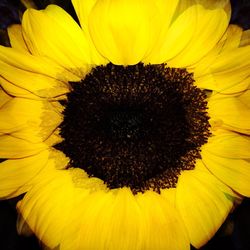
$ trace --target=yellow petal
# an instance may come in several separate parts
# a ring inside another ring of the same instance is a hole
[[[241,47],[230,50],[220,54],[215,62],[212,66],[213,70],[213,72],[218,72],[227,70],[231,68],[235,68],[242,67],[250,64],[249,63],[247,60],[245,61],[244,59],[247,59],[247,55],[248,57],[250,53],[250,46],[244,46],[246,47]]]
[[[250,30],[247,30],[243,31],[240,43],[240,46],[243,47],[249,45],[250,45]]]
[[[149,56],[142,60],[146,63],[156,64],[165,62],[169,60],[179,54],[187,45],[191,39],[195,30],[196,26],[196,19],[198,6],[193,6],[188,9],[181,14],[170,26],[171,27],[166,26],[163,34],[161,39],[156,46],[149,55]]]
[[[75,195],[70,176],[67,172],[51,170],[52,171],[47,171],[47,176],[33,187],[18,204],[18,209],[22,216],[31,229],[44,244],[51,249],[54,249],[60,242],[63,228],[70,226],[68,219],[70,216],[69,212],[73,212],[76,208],[71,207],[75,204],[70,201]],[[19,224],[19,230],[21,230],[20,225]]]
[[[41,99],[41,97],[39,97],[28,91],[27,90],[16,86],[12,83],[8,81],[2,77],[0,75],[0,87],[7,93],[12,96],[16,96],[21,97],[33,99]]]
[[[179,0],[175,0],[167,3],[166,2],[165,0],[156,0],[158,1],[154,1],[158,13],[157,14],[152,21],[152,22],[156,23],[153,25],[156,33],[156,29],[160,29],[158,30],[160,36],[158,37],[156,42],[152,47],[153,52],[149,53],[152,54],[158,53],[163,50],[160,49],[165,39],[165,34],[167,31],[171,20],[174,13]],[[89,0],[82,2],[84,1],[78,0],[72,0],[73,4],[79,19],[84,32],[89,35],[89,18],[91,11],[94,6],[96,2],[96,0]],[[148,58],[143,60],[143,61],[152,62],[151,57],[150,55],[150,59]]]
[[[43,176],[37,180],[31,190],[27,193],[22,201],[18,203],[18,209],[22,216],[22,220],[18,222],[22,224],[17,227],[23,232],[22,225],[25,221],[41,242],[49,248],[53,249],[60,244],[60,249],[65,249],[63,243],[68,241],[73,244],[78,241],[78,238],[84,236],[85,232],[81,235],[80,229],[81,223],[86,223],[82,216],[83,214],[84,217],[85,207],[93,210],[97,207],[103,196],[105,196],[105,192],[94,192],[94,189],[85,187],[80,188],[78,180],[76,180],[76,175],[80,178],[79,173],[81,170],[83,181],[86,180],[86,181],[97,178],[89,178],[85,175],[83,170],[75,169],[71,169],[64,171],[55,171],[56,165],[59,164],[66,164],[65,160],[57,162],[56,161],[60,156],[56,155],[51,157],[54,161],[49,164],[55,165],[54,168],[44,171]],[[87,220],[93,220],[96,218],[90,217],[86,217]],[[65,248],[68,249],[78,249],[75,244],[72,248]],[[91,226],[96,227],[99,223],[95,223]],[[90,203],[88,206],[88,200],[95,201]],[[72,238],[72,233],[76,236]]]
[[[224,35],[220,41],[216,46],[214,50],[210,51],[207,56],[200,61],[189,69],[190,72],[194,72],[194,76],[196,81],[197,86],[201,88],[214,90],[221,93],[225,94],[236,95],[244,91],[248,88],[250,83],[249,68],[249,60],[247,59],[249,55],[249,46],[247,47],[239,48],[242,37],[244,33],[241,28],[235,25],[230,25]]]
[[[172,207],[176,207],[176,188],[168,188],[166,189],[162,189],[161,192],[161,196],[169,202],[172,206]]]
[[[211,71],[216,85],[211,89],[218,92],[226,94],[241,92],[245,91],[249,87],[250,83],[250,75],[249,70],[250,64],[249,60],[250,52],[250,46],[241,47],[233,50],[228,51],[219,55],[216,60],[214,64],[211,65]]]
[[[91,36],[96,47],[100,53],[114,64],[127,65],[131,65],[140,62],[153,46],[158,36],[159,29],[158,26],[163,24],[160,24],[157,16],[159,12],[154,1],[114,0],[105,0],[103,1],[97,1],[90,13],[89,20],[89,28]]]
[[[2,108],[2,106],[3,106],[7,103],[13,98],[4,91],[4,90],[0,88],[0,108]],[[1,79],[0,81],[1,83]]]
[[[184,49],[177,56],[170,60],[167,57],[167,62],[170,66],[175,67],[186,67],[196,63],[204,57],[208,52],[212,50],[219,41],[226,30],[228,23],[228,17],[226,13],[223,8],[211,9],[207,9],[200,5],[195,5],[191,8],[196,8],[196,16],[195,14],[196,19],[195,30],[193,34],[192,33],[192,38]]]
[[[135,250],[146,249],[144,250],[159,249],[189,249],[189,242],[185,230],[182,223],[179,219],[177,211],[173,208],[163,199],[160,196],[153,193],[134,197],[128,189],[124,188],[110,193],[97,193],[91,194],[82,202],[80,207],[84,207],[84,210],[80,210],[76,212],[75,218],[71,224],[70,231],[65,230],[64,240],[61,245],[61,249],[97,249],[124,250],[128,249]],[[78,237],[71,238],[72,233]],[[82,220],[79,222],[79,217]]]
[[[77,15],[82,28],[85,32],[88,32],[89,26],[89,19],[90,13],[95,4],[96,4],[97,0],[88,0],[84,1],[80,0],[72,0],[72,3],[76,12]]]
[[[154,192],[148,191],[143,194],[139,194],[137,197],[137,201],[140,206],[142,215],[144,219],[144,227],[143,227],[145,238],[144,237],[145,245],[140,249],[148,249],[146,250],[155,249],[172,249],[170,250],[190,249],[188,236],[184,225],[177,210],[168,203],[166,199],[164,199],[159,195]]]
[[[242,93],[242,94],[237,97],[237,99],[239,99],[241,103],[242,103],[250,109],[250,90],[248,90]]]
[[[178,39],[178,46],[175,44],[177,47],[183,44],[179,52],[180,52],[187,46],[190,41],[190,38],[193,37],[196,28],[196,24],[191,23],[192,17],[194,20],[194,22],[197,22],[197,17],[198,8],[201,8],[198,4],[202,5],[206,9],[210,10],[217,9],[223,9],[227,15],[227,19],[229,20],[231,11],[230,6],[230,0],[218,0],[214,1],[200,0],[189,0],[185,1],[180,1],[175,14],[174,21],[181,13],[183,17],[185,12],[190,12],[190,16],[188,20],[188,15],[186,15],[186,20],[181,21],[179,27],[177,25],[173,31],[180,31],[184,26],[187,29],[180,33],[182,34],[186,31],[185,37]],[[213,60],[215,60],[222,47],[224,44],[227,35],[227,31],[221,39],[209,53],[202,58],[198,63],[188,67],[189,71],[195,73],[195,77],[197,80],[197,76],[203,75],[209,73],[209,66]],[[176,21],[172,23],[171,29],[173,29]],[[192,27],[187,27],[188,24]],[[167,38],[171,40],[171,37]],[[176,50],[176,47],[172,48]],[[167,52],[171,54],[171,51]],[[171,56],[165,58],[171,58]],[[193,10],[193,12],[189,11]]]
[[[250,159],[250,150],[249,152],[250,145],[250,141],[249,137],[245,135],[241,135],[230,131],[219,130],[218,129],[213,136],[209,138],[208,143],[207,143],[201,148],[209,152],[218,156],[223,157],[235,159]]]
[[[211,90],[215,91],[219,93],[227,95],[236,96],[242,93],[248,89],[250,84],[250,77],[248,71],[248,67],[245,67],[241,69],[234,69],[234,70],[222,73],[207,73],[206,75],[199,77],[195,76],[195,83],[199,88]]]
[[[24,92],[29,92],[39,97],[44,97],[48,98],[53,97],[58,97],[65,94],[69,91],[68,85],[63,82],[57,80],[44,75],[31,72],[27,71],[17,68],[11,66],[5,63],[0,61],[0,75],[8,81],[1,83],[4,89],[12,95],[11,89],[12,85],[19,88],[24,89]]]
[[[113,240],[115,245],[115,239],[112,238],[112,233],[109,232],[109,228],[112,227],[113,223],[111,224],[110,218],[110,214],[114,211],[114,206],[115,198],[112,192],[108,192],[100,191],[88,193],[83,189],[75,190],[76,199],[69,199],[70,203],[74,203],[75,210],[70,216],[69,226],[63,232],[62,240],[60,245],[60,249],[65,250],[70,249],[74,249],[78,250],[83,249],[98,249],[102,250],[109,246]],[[75,237],[71,238],[73,234]],[[109,249],[113,249],[111,246]]]
[[[10,159],[16,158],[20,158],[30,156],[38,153],[48,148],[48,145],[45,143],[31,143],[22,139],[16,138],[9,135],[0,135],[0,158],[12,158]]]
[[[221,120],[224,122],[223,127],[235,131],[242,133],[250,134],[250,110],[248,106],[244,104],[245,103],[241,101],[240,97],[232,97],[225,95],[216,94],[212,96],[211,96],[208,103],[209,110],[208,111],[211,118]]]
[[[28,191],[31,187],[32,180],[39,175],[42,170],[46,165],[48,160],[49,155],[49,151],[45,150],[44,151],[33,156],[28,157],[19,159],[7,160],[1,163],[0,164],[0,198],[10,198],[15,197],[23,193]]]
[[[212,238],[226,218],[232,207],[233,203],[233,193],[229,188],[210,173],[198,170],[184,171],[180,175],[177,186],[176,201],[177,207],[179,211],[187,229],[191,243],[194,247],[199,248]],[[202,163],[197,160],[197,165]]]
[[[55,5],[50,5],[44,10],[38,11],[33,9],[29,9],[24,13],[22,21],[23,32],[25,40],[31,53],[35,55],[45,56],[48,57],[63,67],[71,71],[80,77],[83,77],[89,70],[89,65],[92,64],[91,57],[91,52],[89,48],[88,41],[80,28],[74,20],[61,8]]]
[[[242,195],[250,197],[250,162],[245,160],[228,158],[220,157],[217,155],[206,150],[205,150],[203,151],[202,152],[202,160],[208,169],[219,179],[234,190]]]
[[[62,107],[58,104],[54,102],[52,103],[45,101],[37,101],[29,99],[19,98],[12,98],[9,102],[4,105],[0,110],[0,134],[3,133],[10,134],[13,136],[26,140],[33,142],[40,142],[46,140],[60,124],[62,120],[60,113],[62,111]]]
[[[140,229],[143,222],[138,205],[137,205],[133,195],[129,189],[122,189],[117,191],[117,193],[113,195],[103,193],[99,200],[95,199],[99,197],[89,197],[89,200],[93,206],[87,205],[83,205],[87,209],[85,213],[82,213],[83,217],[82,224],[79,231],[82,233],[86,232],[84,236],[78,237],[77,248],[75,249],[104,249],[108,246],[111,249],[119,249],[123,250],[128,249],[139,249],[142,241],[142,237]],[[95,227],[98,222],[99,226]]]
[[[22,28],[20,24],[14,24],[8,27],[8,33],[10,41],[11,47],[21,51],[24,53],[29,53],[27,46],[24,40],[22,32]]]
[[[24,54],[23,52],[16,49],[0,46],[0,61],[1,61],[7,64],[16,68],[37,73],[51,77],[65,82],[72,81],[79,81],[82,79],[77,76],[71,72],[61,67],[57,64],[49,59],[45,57],[40,56],[36,56],[29,54]]]
[[[212,50],[197,63],[188,68],[189,71],[194,73],[194,76],[198,87],[209,89],[209,83],[205,86],[202,78],[208,78],[211,73],[210,65],[212,65],[215,61],[219,54],[223,51],[237,48],[239,45],[242,33],[242,28],[236,25],[229,25],[226,31],[220,40]],[[213,77],[210,81],[214,81]]]
[[[94,44],[91,38],[89,31],[89,14],[96,2],[96,0],[88,0],[84,1],[78,0],[72,0],[72,2],[82,28],[82,31],[88,40],[89,45],[92,53],[92,60],[95,65],[104,65],[108,63],[108,60],[103,57],[96,49]]]
[[[60,244],[60,250],[72,249],[76,250],[87,249],[96,249],[125,250],[129,249],[133,250],[170,249],[189,249],[189,241],[183,223],[179,218],[178,212],[164,199],[152,192],[136,197],[126,188],[115,190],[111,192],[98,191],[89,193],[85,189],[79,188],[74,188],[70,179],[69,171],[63,171],[65,172],[51,173],[47,180],[37,185],[29,191],[21,202],[19,202],[18,207],[24,219],[42,242],[49,247],[53,248]]]
[[[229,25],[226,32],[226,37],[227,35],[225,42],[223,46],[223,50],[220,52],[223,52],[227,50],[235,49],[235,48],[239,47],[240,43],[242,38],[243,30],[242,28],[236,25],[230,24],[232,25]]]

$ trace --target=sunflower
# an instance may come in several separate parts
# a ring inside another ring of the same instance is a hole
[[[236,25],[229,25],[230,15],[230,4],[228,0],[211,1],[205,0],[142,1],[138,0],[72,0],[79,22],[75,22],[70,15],[56,5],[50,5],[44,10],[29,8],[24,12],[21,25],[8,26],[8,31],[11,47],[0,46],[0,158],[4,159],[0,164],[0,197],[6,199],[25,194],[17,204],[19,214],[18,229],[21,234],[32,230],[46,249],[75,250],[91,249],[148,250],[181,250],[190,249],[190,245],[199,248],[212,238],[238,200],[250,195],[250,140],[249,41],[249,31],[244,31]]]

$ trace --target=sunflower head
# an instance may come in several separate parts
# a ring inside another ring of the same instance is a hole
[[[64,140],[56,148],[62,150],[71,160],[70,166],[83,168],[90,176],[95,176],[102,179],[109,188],[129,187],[135,192],[150,189],[160,192],[161,188],[175,187],[181,170],[195,168],[195,159],[200,158],[200,148],[207,140],[210,133],[209,128],[208,116],[206,113],[207,105],[205,93],[193,85],[193,77],[186,70],[169,68],[164,65],[147,65],[139,64],[131,66],[117,66],[110,63],[105,66],[98,66],[80,82],[71,83],[71,92],[67,95],[67,99],[65,103],[64,120],[60,126],[60,134]]]
[[[24,197],[16,204],[19,213],[18,230],[23,234],[28,227],[48,249],[73,250],[91,249],[106,250],[148,250],[155,249],[188,250],[192,244],[197,249],[212,238],[230,212],[236,201],[250,195],[249,182],[250,178],[249,151],[250,120],[249,65],[250,48],[249,31],[244,31],[236,25],[229,25],[231,10],[229,0],[210,1],[204,0],[145,1],[135,0],[72,0],[79,24],[61,8],[52,4],[41,10],[36,9],[23,0],[28,8],[22,16],[21,24],[9,26],[8,32],[11,48],[0,46],[0,158],[5,159],[0,164],[0,197],[7,199],[25,193]]]

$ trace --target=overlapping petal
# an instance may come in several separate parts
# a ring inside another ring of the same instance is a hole
[[[69,81],[79,81],[82,79],[80,78],[69,70],[62,67],[48,58],[43,56],[37,56],[25,53],[24,53],[16,48],[11,48],[0,46],[0,61],[8,65],[6,66],[10,66],[27,71],[32,73],[36,73],[57,79],[66,83]],[[2,71],[6,70],[4,67]]]
[[[192,38],[196,28],[197,17],[198,7],[196,6],[192,6],[177,17],[173,22],[170,27],[166,27],[164,34],[157,44],[153,46],[153,49],[147,57],[142,60],[148,63],[163,63],[177,56],[188,44]]]
[[[37,143],[33,143],[26,141],[27,140],[17,138],[7,134],[8,135],[3,134],[5,135],[0,135],[0,158],[10,159],[21,158],[31,156],[39,153],[44,150],[48,149],[49,147],[50,146],[43,142]]]
[[[8,34],[11,46],[11,47],[21,51],[24,53],[29,53],[28,47],[27,46],[24,40],[22,30],[22,26],[19,24],[14,24],[8,27]]]
[[[32,72],[15,67],[14,67],[0,60],[0,77],[4,79],[0,83],[3,88],[12,95],[23,96],[22,93],[32,94],[36,96],[36,98],[41,97],[49,98],[58,97],[65,94],[69,92],[69,88],[66,83],[50,77],[38,73]],[[15,94],[15,89],[14,92],[12,88],[17,89]],[[13,69],[15,69],[15,74],[13,74]]]
[[[214,135],[210,137],[208,143],[206,144],[201,148],[209,152],[218,156],[227,158],[236,159],[249,159],[250,157],[249,151],[250,145],[250,140],[249,136],[243,135],[238,134],[231,131],[223,130],[219,130],[215,132],[214,131]]]
[[[3,89],[0,88],[0,108],[2,108],[2,106],[3,106],[7,103],[12,99],[12,97],[6,93]]]
[[[188,231],[191,244],[197,248],[198,248],[205,244],[217,231],[223,222],[225,220],[233,205],[234,194],[233,194],[232,190],[220,181],[210,173],[204,170],[202,170],[203,166],[197,166],[203,164],[199,159],[196,164],[197,169],[190,171],[183,171],[180,176],[178,181],[176,193],[176,204],[177,208],[180,212],[182,218]]]
[[[225,31],[228,25],[228,18],[227,14],[224,10],[219,8],[217,9],[207,9],[200,5],[195,5],[186,10],[187,11],[194,7],[196,20],[195,21],[195,28],[193,32],[190,40],[180,53],[173,58],[166,58],[166,62],[173,67],[187,67],[194,64],[200,60],[208,53],[211,51],[221,38]]]
[[[202,155],[203,157],[203,161],[207,168],[219,179],[224,183],[229,186],[238,193],[245,196],[250,197],[250,187],[249,183],[250,177],[250,165],[249,160],[236,158],[226,158],[218,155],[214,153],[208,151],[204,151]]]
[[[222,121],[223,127],[237,132],[244,133],[249,135],[250,133],[249,127],[250,121],[250,110],[248,105],[246,101],[242,101],[241,97],[243,94],[242,98],[247,100],[249,95],[248,90],[241,95],[233,97],[216,93],[216,94],[210,97],[208,104],[209,110],[209,114],[213,119],[217,119]]]
[[[24,13],[22,21],[23,33],[25,41],[32,54],[42,56],[48,57],[61,66],[72,72],[82,78],[89,70],[90,65],[95,64],[91,57],[92,56],[92,52],[89,47],[88,40],[80,28],[68,14],[59,7],[55,5],[50,5],[44,10],[38,11],[33,9],[29,9]]]
[[[60,163],[61,167],[65,166],[67,160],[63,157],[61,153],[57,152],[58,153],[53,153],[49,150],[45,150],[41,152],[32,156],[19,159],[13,159],[7,160],[1,163],[0,164],[0,183],[1,181],[0,190],[0,198],[10,198],[15,197],[30,190],[33,185],[37,182],[43,180],[45,172],[52,167],[56,168],[57,166],[53,157],[57,157],[58,162],[60,158]]]
[[[152,47],[156,40],[159,26],[157,16],[159,13],[155,4],[155,2],[149,1],[135,1],[131,0],[127,1],[123,0],[106,0],[102,1],[97,1],[91,10],[88,17],[89,30],[91,37],[96,47],[101,54],[114,64],[125,65],[130,65],[139,63]]]
[[[129,189],[125,188],[110,191],[98,190],[98,183],[95,184],[98,191],[90,192],[89,188],[76,188],[71,175],[70,171],[52,173],[46,182],[33,188],[18,205],[19,210],[21,211],[24,219],[46,245],[53,248],[60,244],[60,249],[64,250],[69,249],[130,249],[138,250],[143,249],[149,250],[155,247],[158,249],[189,249],[189,241],[185,229],[177,211],[164,199],[159,195],[152,192],[148,192],[142,195],[134,196]],[[55,237],[49,237],[52,233]],[[75,235],[74,239],[70,235]],[[154,206],[151,205],[154,200]],[[67,228],[63,227],[68,224]],[[65,199],[68,200],[65,204]]]
[[[0,110],[0,134],[10,134],[20,139],[21,139],[36,143],[41,142],[47,139],[54,131],[58,127],[62,120],[62,116],[61,114],[62,108],[59,104],[55,103],[51,103],[46,101],[37,101],[29,99],[21,98],[12,98],[9,102],[4,105]]]

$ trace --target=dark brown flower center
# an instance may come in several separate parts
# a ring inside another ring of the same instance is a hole
[[[119,66],[111,64],[96,67],[81,82],[71,83],[72,89],[65,104],[64,120],[60,126],[63,142],[56,147],[62,150],[71,160],[70,166],[83,168],[90,176],[94,176],[103,180],[109,188],[116,188],[126,186],[130,187],[134,192],[144,191],[151,188],[159,193],[161,188],[168,188],[176,185],[180,171],[194,168],[195,160],[200,157],[200,147],[207,142],[209,135],[209,118],[206,111],[206,96],[204,92],[193,85],[193,77],[184,69],[168,68],[164,65],[144,65],[140,63],[132,66]]]

